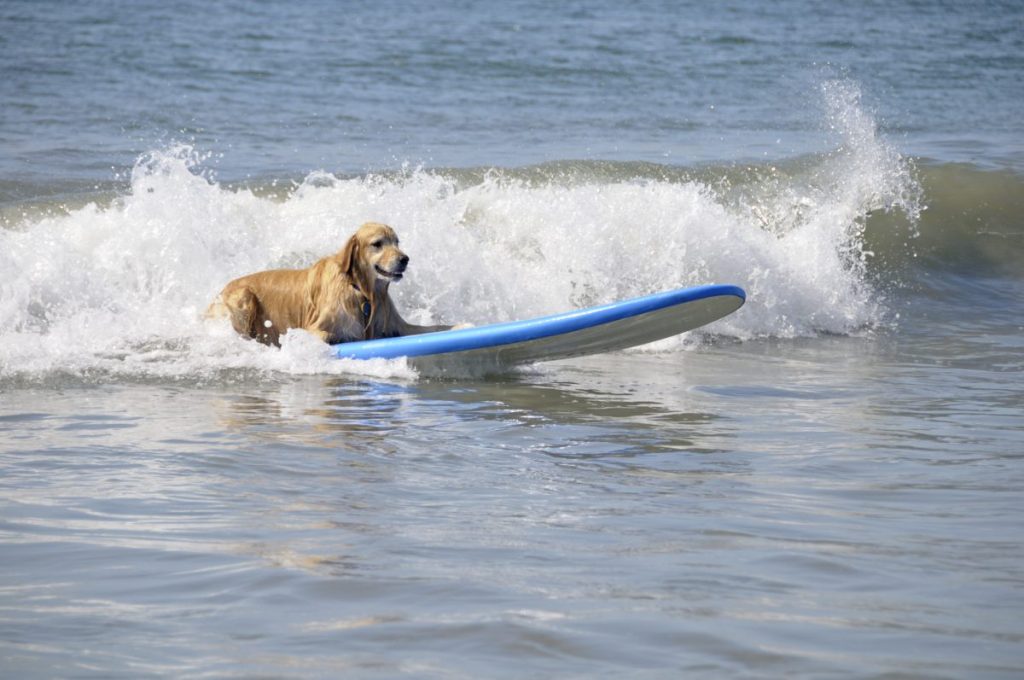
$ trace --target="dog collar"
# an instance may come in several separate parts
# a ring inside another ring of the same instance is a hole
[[[359,305],[359,308],[363,317],[364,324],[368,321],[372,313],[372,306],[368,298],[364,294],[363,300]],[[358,285],[353,280],[352,285],[353,289],[361,295],[363,294]]]

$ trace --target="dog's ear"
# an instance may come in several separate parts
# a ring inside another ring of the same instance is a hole
[[[357,266],[359,243],[357,236],[353,234],[339,253],[340,264],[343,272],[354,279],[357,273],[352,270]]]

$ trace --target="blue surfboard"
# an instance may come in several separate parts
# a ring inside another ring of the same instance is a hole
[[[524,364],[568,358],[618,350],[649,343],[694,329],[726,316],[744,305],[745,291],[732,285],[707,285],[663,292],[618,302],[531,319],[425,334],[336,344],[331,347],[336,358],[371,359],[407,357],[418,368],[475,367],[498,369]]]

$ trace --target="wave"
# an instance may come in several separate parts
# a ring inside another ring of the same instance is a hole
[[[965,257],[957,243],[982,228],[936,212],[974,206],[970,186],[979,184],[1017,211],[1015,176],[988,174],[957,166],[916,167],[879,136],[873,119],[860,109],[856,88],[839,83],[827,97],[839,143],[831,152],[778,164],[684,168],[648,164],[567,161],[515,169],[404,169],[398,172],[345,177],[318,170],[300,179],[234,186],[217,182],[198,151],[185,145],[154,151],[139,159],[123,186],[70,207],[19,200],[0,233],[0,385],[95,375],[97,380],[132,378],[216,380],[225,375],[369,372],[374,375],[416,376],[401,362],[356,365],[330,360],[322,347],[295,333],[280,351],[237,339],[228,328],[201,320],[201,311],[230,278],[266,268],[305,266],[338,248],[359,224],[372,219],[395,225],[412,260],[409,278],[392,288],[398,304],[410,322],[489,322],[542,315],[674,288],[715,282],[740,284],[749,294],[744,310],[701,331],[656,344],[656,351],[674,351],[725,336],[740,339],[856,333],[889,323],[886,282],[879,280],[877,261],[897,265],[924,251],[931,257]],[[977,254],[1001,262],[1007,248]],[[955,195],[930,196],[936,186]]]
[[[887,272],[923,267],[934,273],[951,273],[980,277],[1020,277],[1024,272],[1024,177],[1010,170],[984,170],[968,164],[942,164],[927,160],[915,162],[915,173],[924,199],[917,219],[908,224],[905,214],[893,213],[870,214],[866,223],[865,249],[877,254],[876,267]]]

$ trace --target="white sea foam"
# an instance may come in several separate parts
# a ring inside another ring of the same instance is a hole
[[[409,321],[485,323],[539,315],[702,283],[735,283],[747,289],[748,303],[738,313],[688,337],[659,342],[654,351],[674,351],[715,333],[742,339],[852,333],[882,323],[886,311],[867,275],[861,239],[864,218],[871,210],[896,208],[912,214],[918,209],[917,187],[903,159],[878,135],[873,118],[862,110],[856,86],[842,82],[825,84],[826,121],[836,132],[837,148],[792,172],[761,167],[755,181],[726,183],[632,179],[536,182],[497,171],[469,184],[448,174],[413,169],[396,176],[336,177],[326,172],[313,172],[283,198],[271,198],[213,181],[193,148],[179,146],[146,154],[133,168],[129,192],[104,208],[95,204],[0,231],[0,378],[69,374],[194,379],[233,371],[288,374],[357,372],[405,379],[416,375],[404,362],[342,362],[329,358],[325,348],[303,334],[291,334],[280,351],[236,338],[225,323],[202,322],[201,312],[226,281],[244,273],[274,267],[304,266],[337,249],[360,223],[375,219],[395,226],[411,259],[410,275],[391,291]]]

